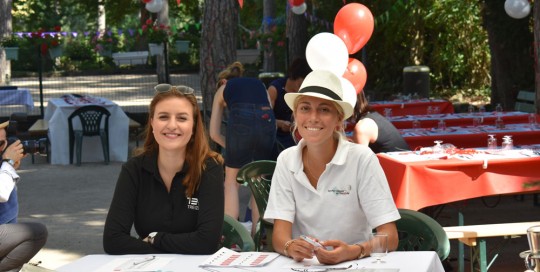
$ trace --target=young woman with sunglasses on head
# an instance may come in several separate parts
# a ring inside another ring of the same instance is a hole
[[[48,233],[45,225],[35,222],[18,222],[17,219],[19,206],[16,185],[20,178],[16,172],[20,165],[21,160],[24,156],[23,151],[23,146],[19,140],[8,145],[7,134],[6,129],[10,121],[0,123],[0,151],[2,160],[0,163],[0,271],[19,271],[24,264],[31,260],[45,244],[48,236]]]
[[[142,148],[136,151],[136,155],[123,165],[118,180],[104,228],[103,243],[105,251],[110,254],[137,254],[160,253],[193,254],[212,254],[217,250],[220,242],[224,207],[223,175],[222,157],[210,149],[196,98],[193,94],[193,89],[186,86],[171,86],[166,83],[155,86],[156,93],[149,106],[149,117],[146,129],[146,139]],[[139,238],[129,235],[133,225]]]

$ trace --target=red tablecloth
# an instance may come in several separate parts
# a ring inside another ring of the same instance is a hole
[[[494,125],[497,117],[497,112],[486,112],[484,113],[475,113],[471,114],[467,113],[459,113],[424,115],[393,116],[388,119],[393,123],[396,128],[401,129],[412,128],[413,120],[418,120],[422,128],[430,128],[437,127],[438,122],[442,119],[444,120],[447,126],[469,126],[473,125],[473,118],[480,118],[482,125]],[[522,123],[528,123],[528,119],[529,113],[511,111],[501,113],[501,118],[505,124]],[[536,114],[537,122],[540,123],[540,116]]]
[[[449,143],[459,148],[482,147],[487,146],[488,135],[493,134],[497,139],[499,147],[502,142],[502,137],[506,135],[512,135],[514,146],[536,144],[540,143],[540,126],[532,128],[527,124],[507,124],[504,129],[497,129],[493,126],[467,127],[447,127],[446,131],[441,131],[434,129],[422,129],[418,130],[410,129],[400,129],[401,134],[412,150],[422,147],[429,147],[433,146],[435,140],[441,140],[445,143]]]
[[[519,193],[539,192],[540,186],[524,187],[525,183],[540,181],[540,157],[536,157],[516,159],[506,159],[488,160],[487,169],[483,169],[483,160],[462,160],[454,158],[445,160],[438,160],[407,162],[403,162],[395,157],[381,152],[377,155],[386,175],[395,202],[398,208],[418,210],[425,207],[484,196]]]
[[[433,108],[438,107],[439,109],[439,113],[453,113],[454,109],[452,103],[447,100],[437,99],[431,100],[425,99],[423,100],[399,101],[373,101],[369,103],[372,108],[384,116],[385,114],[384,110],[388,108],[392,110],[392,116],[413,115],[423,115],[428,114],[428,106]]]

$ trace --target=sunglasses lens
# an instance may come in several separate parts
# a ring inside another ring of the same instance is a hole
[[[186,86],[176,86],[177,90],[178,90],[184,94],[193,94],[194,92],[195,91],[191,88]]]
[[[169,84],[159,84],[154,87],[154,88],[156,92],[166,92],[170,90],[172,86]]]

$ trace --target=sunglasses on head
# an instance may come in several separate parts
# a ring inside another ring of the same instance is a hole
[[[154,87],[156,93],[161,93],[171,91],[171,90],[175,90],[183,94],[187,95],[192,94],[194,93],[194,89],[191,88],[187,86],[182,85],[176,86],[170,84],[164,83],[163,84],[159,84]]]

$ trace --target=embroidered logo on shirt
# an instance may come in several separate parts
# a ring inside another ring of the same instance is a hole
[[[193,210],[199,210],[199,205],[198,198],[189,198],[188,196],[187,200],[188,200],[187,208]]]
[[[334,187],[333,188],[328,190],[329,193],[334,193],[336,195],[349,195],[352,188],[350,185],[346,185],[344,189],[342,189]]]

